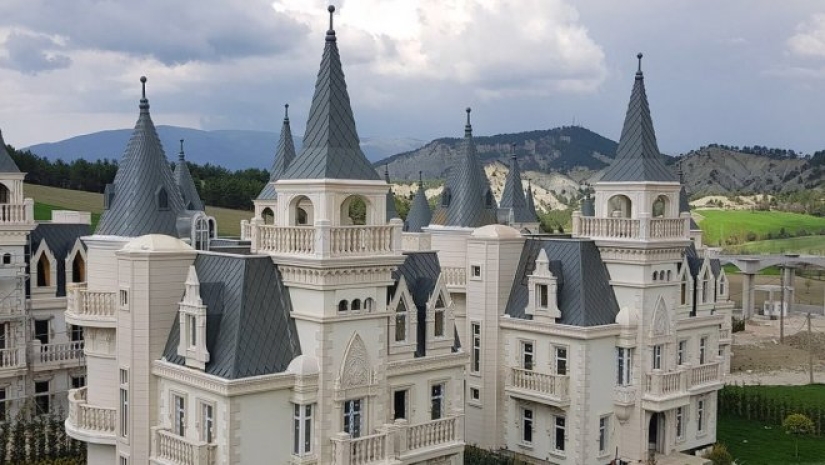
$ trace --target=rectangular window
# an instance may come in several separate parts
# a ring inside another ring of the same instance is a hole
[[[434,337],[444,337],[445,333],[445,308],[437,306],[434,310]]]
[[[119,459],[119,465],[128,465],[128,458],[124,456],[120,456]]]
[[[201,429],[200,434],[201,440],[207,443],[212,443],[214,439],[214,408],[212,404],[202,403],[201,406]]]
[[[687,347],[687,340],[681,340],[678,342],[677,355],[677,365],[684,365],[686,361]]]
[[[50,411],[50,381],[36,381],[34,385],[36,414],[48,414]]]
[[[394,391],[393,396],[393,420],[402,419],[407,419],[407,406],[408,390],[404,389],[405,390],[400,390]]]
[[[556,452],[565,452],[565,425],[566,421],[564,416],[554,416],[554,448]]]
[[[344,432],[349,433],[354,438],[360,437],[362,422],[361,424],[362,403],[362,399],[354,399],[352,400],[348,400],[344,402],[344,409],[343,428]]]
[[[599,452],[603,453],[607,452],[608,445],[609,423],[610,416],[604,416],[599,419]]]
[[[682,439],[684,436],[684,414],[683,407],[677,407],[675,413],[676,431],[676,435],[677,439]]]
[[[632,362],[633,349],[629,348],[621,348],[617,348],[617,384],[623,386],[630,385],[632,382]]]
[[[188,333],[188,340],[190,348],[195,348],[197,344],[197,327],[196,322],[197,320],[195,315],[186,315],[187,325],[189,330]]]
[[[84,374],[79,376],[72,376],[71,379],[71,385],[73,389],[78,389],[86,386],[86,382]]]
[[[653,345],[652,354],[652,369],[657,370],[661,370],[662,366],[662,350],[663,348],[661,344]]]
[[[527,342],[523,341],[521,344],[522,360],[522,368],[526,370],[533,370],[534,366],[534,346],[532,342]]]
[[[119,369],[120,391],[120,435],[123,437],[128,437],[129,413],[129,394],[128,387],[129,377],[128,370],[124,369]]]
[[[34,320],[34,335],[35,339],[39,340],[41,344],[45,345],[49,344],[50,328],[49,320]]]
[[[471,276],[474,278],[480,278],[481,276],[481,266],[479,265],[472,265],[471,268]]]
[[[472,336],[472,343],[471,366],[471,372],[477,373],[480,371],[481,353],[481,345],[480,328],[480,324],[476,323],[471,324]]]
[[[83,330],[83,326],[74,325],[70,325],[70,333],[71,341],[75,342],[79,342],[84,340]]]
[[[311,453],[312,409],[311,405],[296,405],[294,407],[294,432],[293,455],[305,455]]]
[[[129,301],[128,296],[128,291],[124,289],[121,289],[119,293],[120,299],[120,307],[124,307],[128,306]]]
[[[536,300],[539,308],[543,309],[547,309],[549,301],[548,290],[548,285],[544,284],[538,284],[536,287]]]
[[[522,411],[522,442],[528,444],[532,444],[533,436],[533,410],[524,408]]]
[[[173,423],[174,433],[180,436],[185,436],[186,422],[186,412],[185,397],[178,395],[173,395]]]
[[[705,415],[705,403],[704,399],[698,399],[697,402],[697,431],[700,433],[704,431]]]
[[[568,375],[568,368],[567,347],[556,346],[554,347],[555,357],[555,367],[557,375]]]
[[[479,388],[471,387],[470,390],[470,396],[471,400],[477,401],[480,400],[480,390]]]
[[[700,337],[699,356],[699,364],[702,365],[706,363],[706,358],[708,337],[703,337],[701,339]]]
[[[431,420],[436,420],[442,418],[443,414],[444,393],[445,389],[445,384],[435,384],[431,386]]]

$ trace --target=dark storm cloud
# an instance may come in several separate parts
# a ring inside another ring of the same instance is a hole
[[[14,32],[7,37],[4,46],[8,56],[0,61],[0,66],[16,70],[26,74],[36,74],[40,72],[70,67],[72,61],[68,56],[58,52],[62,47],[53,40],[46,36]]]
[[[210,62],[228,59],[277,54],[290,49],[306,34],[305,28],[287,16],[274,11],[267,1],[186,0],[178,1],[156,0],[128,1],[77,0],[67,1],[29,0],[4,0],[0,6],[0,25],[26,29],[34,33],[65,38],[67,48],[75,50],[97,50],[121,52],[136,56],[151,56],[167,65],[198,61]]]

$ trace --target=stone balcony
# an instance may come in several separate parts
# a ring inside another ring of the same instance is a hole
[[[70,390],[68,394],[69,404],[69,414],[65,424],[66,433],[72,438],[95,444],[103,444],[114,445],[116,441],[115,433],[116,427],[116,409],[91,405],[86,402],[86,387]]]
[[[84,341],[75,341],[63,343],[43,344],[36,340],[32,342],[32,351],[34,355],[34,366],[35,370],[45,370],[58,369],[70,367],[80,366],[85,362],[84,347]]]
[[[407,425],[405,420],[399,420],[395,423],[382,426],[375,434],[354,438],[345,433],[340,433],[333,440],[333,465],[362,465],[385,464],[403,465],[426,462],[441,457],[445,457],[456,454],[464,449],[463,434],[463,415],[458,414],[416,425]]]
[[[684,215],[677,218],[610,218],[584,217],[578,212],[574,212],[572,220],[573,224],[572,237],[585,237],[598,240],[623,241],[660,241],[689,240],[690,224],[688,215]]]
[[[513,397],[563,408],[570,404],[569,387],[569,375],[547,374],[511,366],[505,385],[505,392]]]
[[[160,427],[152,427],[152,451],[150,459],[150,463],[160,465],[211,465],[215,463],[215,445],[200,441],[192,440],[178,435],[167,429]]]
[[[0,204],[0,225],[34,225],[34,201],[27,197],[22,204]]]
[[[685,404],[689,395],[715,390],[721,387],[721,381],[720,362],[714,362],[694,367],[683,367],[673,371],[661,372],[657,371],[643,375],[645,379],[643,394],[643,400],[644,408],[653,411],[664,411]]]
[[[26,369],[26,362],[23,348],[15,347],[14,348],[0,349],[0,377],[4,377],[13,376],[17,374],[22,374]]]
[[[326,224],[317,224],[313,226],[285,226],[254,224],[243,224],[245,237],[248,233],[252,252],[257,253],[313,258],[339,258],[364,257],[399,254],[402,249],[402,240],[401,231],[403,223],[394,219],[390,225],[334,226]]]
[[[67,309],[65,315],[66,323],[89,327],[112,328],[116,327],[116,293],[112,291],[94,291],[86,289],[86,283],[67,284]]]
[[[453,293],[457,292],[462,293],[466,292],[467,271],[465,267],[442,267],[442,274],[444,277],[445,284],[449,292]]]

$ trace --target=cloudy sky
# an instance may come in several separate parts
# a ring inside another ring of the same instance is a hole
[[[636,66],[636,52],[645,52],[643,69],[661,150],[674,155],[713,142],[737,145],[768,145],[810,152],[825,148],[825,3],[820,0],[503,0],[338,0],[335,25],[359,131],[362,137],[411,137],[425,139],[463,134],[464,107],[472,105],[476,134],[495,134],[577,123],[615,139],[619,136]],[[20,147],[106,129],[132,127],[136,118],[141,75],[146,75],[155,123],[210,129],[278,130],[284,103],[290,103],[294,134],[302,133],[327,28],[326,0],[1,0],[0,7],[0,124],[7,142]]]

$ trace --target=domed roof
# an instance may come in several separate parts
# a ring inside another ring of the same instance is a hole
[[[184,242],[176,238],[167,235],[159,234],[149,234],[137,238],[127,243],[122,250],[127,251],[193,251],[194,249]]]
[[[312,375],[320,373],[318,361],[315,357],[308,355],[299,355],[293,359],[288,366],[287,371],[288,372],[298,375]]]
[[[623,307],[619,312],[616,317],[616,323],[624,327],[632,327],[638,325],[638,311],[634,308],[627,307]]]
[[[472,237],[495,238],[522,238],[521,233],[517,230],[509,226],[496,224],[481,227],[477,229],[472,233]]]

